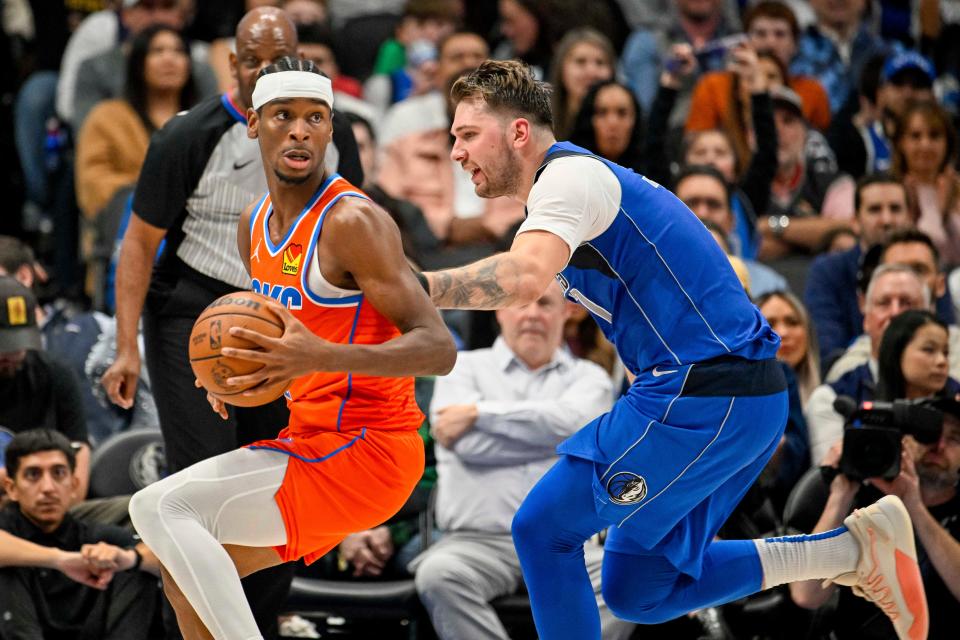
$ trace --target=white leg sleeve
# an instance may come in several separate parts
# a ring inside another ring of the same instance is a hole
[[[262,638],[246,600],[236,568],[221,544],[231,544],[258,547],[286,544],[285,526],[274,496],[282,482],[289,458],[283,454],[262,450],[239,449],[203,461],[151,485],[134,495],[130,503],[130,513],[133,524],[147,546],[156,554],[216,640],[245,640]]]

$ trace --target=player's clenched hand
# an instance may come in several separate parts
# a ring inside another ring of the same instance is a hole
[[[388,528],[383,525],[374,529],[348,535],[340,544],[339,549],[341,558],[354,566],[353,576],[380,576],[386,564],[393,555],[394,549]]]
[[[451,448],[462,436],[474,426],[478,415],[477,405],[473,404],[464,404],[460,405],[451,405],[438,410],[436,419],[431,425],[431,434],[437,442],[447,448]]]
[[[228,419],[228,415],[225,403],[208,391],[207,394],[207,400],[213,411],[219,415],[222,419],[226,420]],[[201,382],[197,379],[195,379],[195,387],[202,388]]]
[[[324,348],[328,343],[317,336],[285,308],[271,301],[269,306],[283,323],[284,329],[280,338],[273,338],[242,327],[233,327],[229,330],[233,336],[247,340],[257,345],[259,350],[224,347],[220,352],[226,356],[248,360],[263,364],[261,368],[251,374],[227,378],[227,384],[231,385],[251,387],[261,383],[265,386],[272,386],[301,376],[316,371],[318,364],[330,360],[324,356]],[[255,392],[243,394],[250,395]]]
[[[80,552],[62,552],[56,560],[56,568],[72,580],[84,585],[101,590],[105,590],[112,579],[114,571],[107,569],[93,569]]]
[[[101,377],[100,383],[104,388],[111,402],[125,409],[132,408],[140,369],[140,360],[139,353],[135,350],[129,353],[119,352],[114,362]]]
[[[113,571],[122,571],[132,566],[131,551],[103,542],[82,545],[80,553],[92,571],[108,570]]]

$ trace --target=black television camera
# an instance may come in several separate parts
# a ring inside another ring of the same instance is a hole
[[[903,435],[912,435],[919,443],[930,444],[937,442],[941,436],[944,414],[933,399],[926,398],[913,400],[898,399],[891,402],[867,401],[858,406],[850,396],[838,396],[833,405],[835,410],[845,418],[842,455],[840,462],[840,472],[851,479],[858,480],[875,477],[891,480],[900,473],[901,441]]]

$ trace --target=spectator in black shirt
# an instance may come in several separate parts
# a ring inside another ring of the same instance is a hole
[[[6,461],[10,477],[3,482],[14,501],[0,512],[0,611],[0,636],[5,640],[58,640],[62,639],[137,640],[158,637],[155,615],[159,601],[159,564],[152,552],[131,533],[118,527],[86,523],[74,519],[67,510],[77,485],[76,458],[68,438],[52,430],[30,430],[16,435],[6,449]]]
[[[61,433],[77,445],[77,469],[78,489],[70,504],[81,501],[86,495],[89,478],[89,459],[90,451],[79,386],[71,370],[42,350],[40,333],[36,321],[36,300],[32,292],[12,277],[0,275],[0,425],[15,433],[36,428],[52,429]],[[0,480],[4,473],[0,467]]]

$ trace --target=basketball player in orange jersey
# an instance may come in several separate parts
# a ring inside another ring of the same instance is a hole
[[[223,349],[224,354],[263,363],[259,372],[232,379],[237,386],[294,379],[288,393],[291,421],[275,440],[262,441],[195,464],[136,493],[129,508],[137,531],[163,564],[164,586],[185,637],[245,640],[261,637],[241,589],[240,576],[301,557],[310,563],[337,545],[346,534],[379,525],[400,509],[422,474],[424,453],[417,429],[423,419],[414,399],[412,375],[446,374],[452,367],[456,353],[449,333],[404,259],[398,230],[389,216],[338,175],[325,175],[323,156],[330,139],[333,96],[330,80],[318,72],[310,61],[284,58],[260,72],[247,116],[249,136],[258,138],[270,192],[242,214],[237,240],[255,289],[282,303],[273,305],[285,328],[282,337],[274,339],[236,327],[230,331],[259,345],[263,351]],[[226,412],[222,403],[208,395],[215,412]]]

